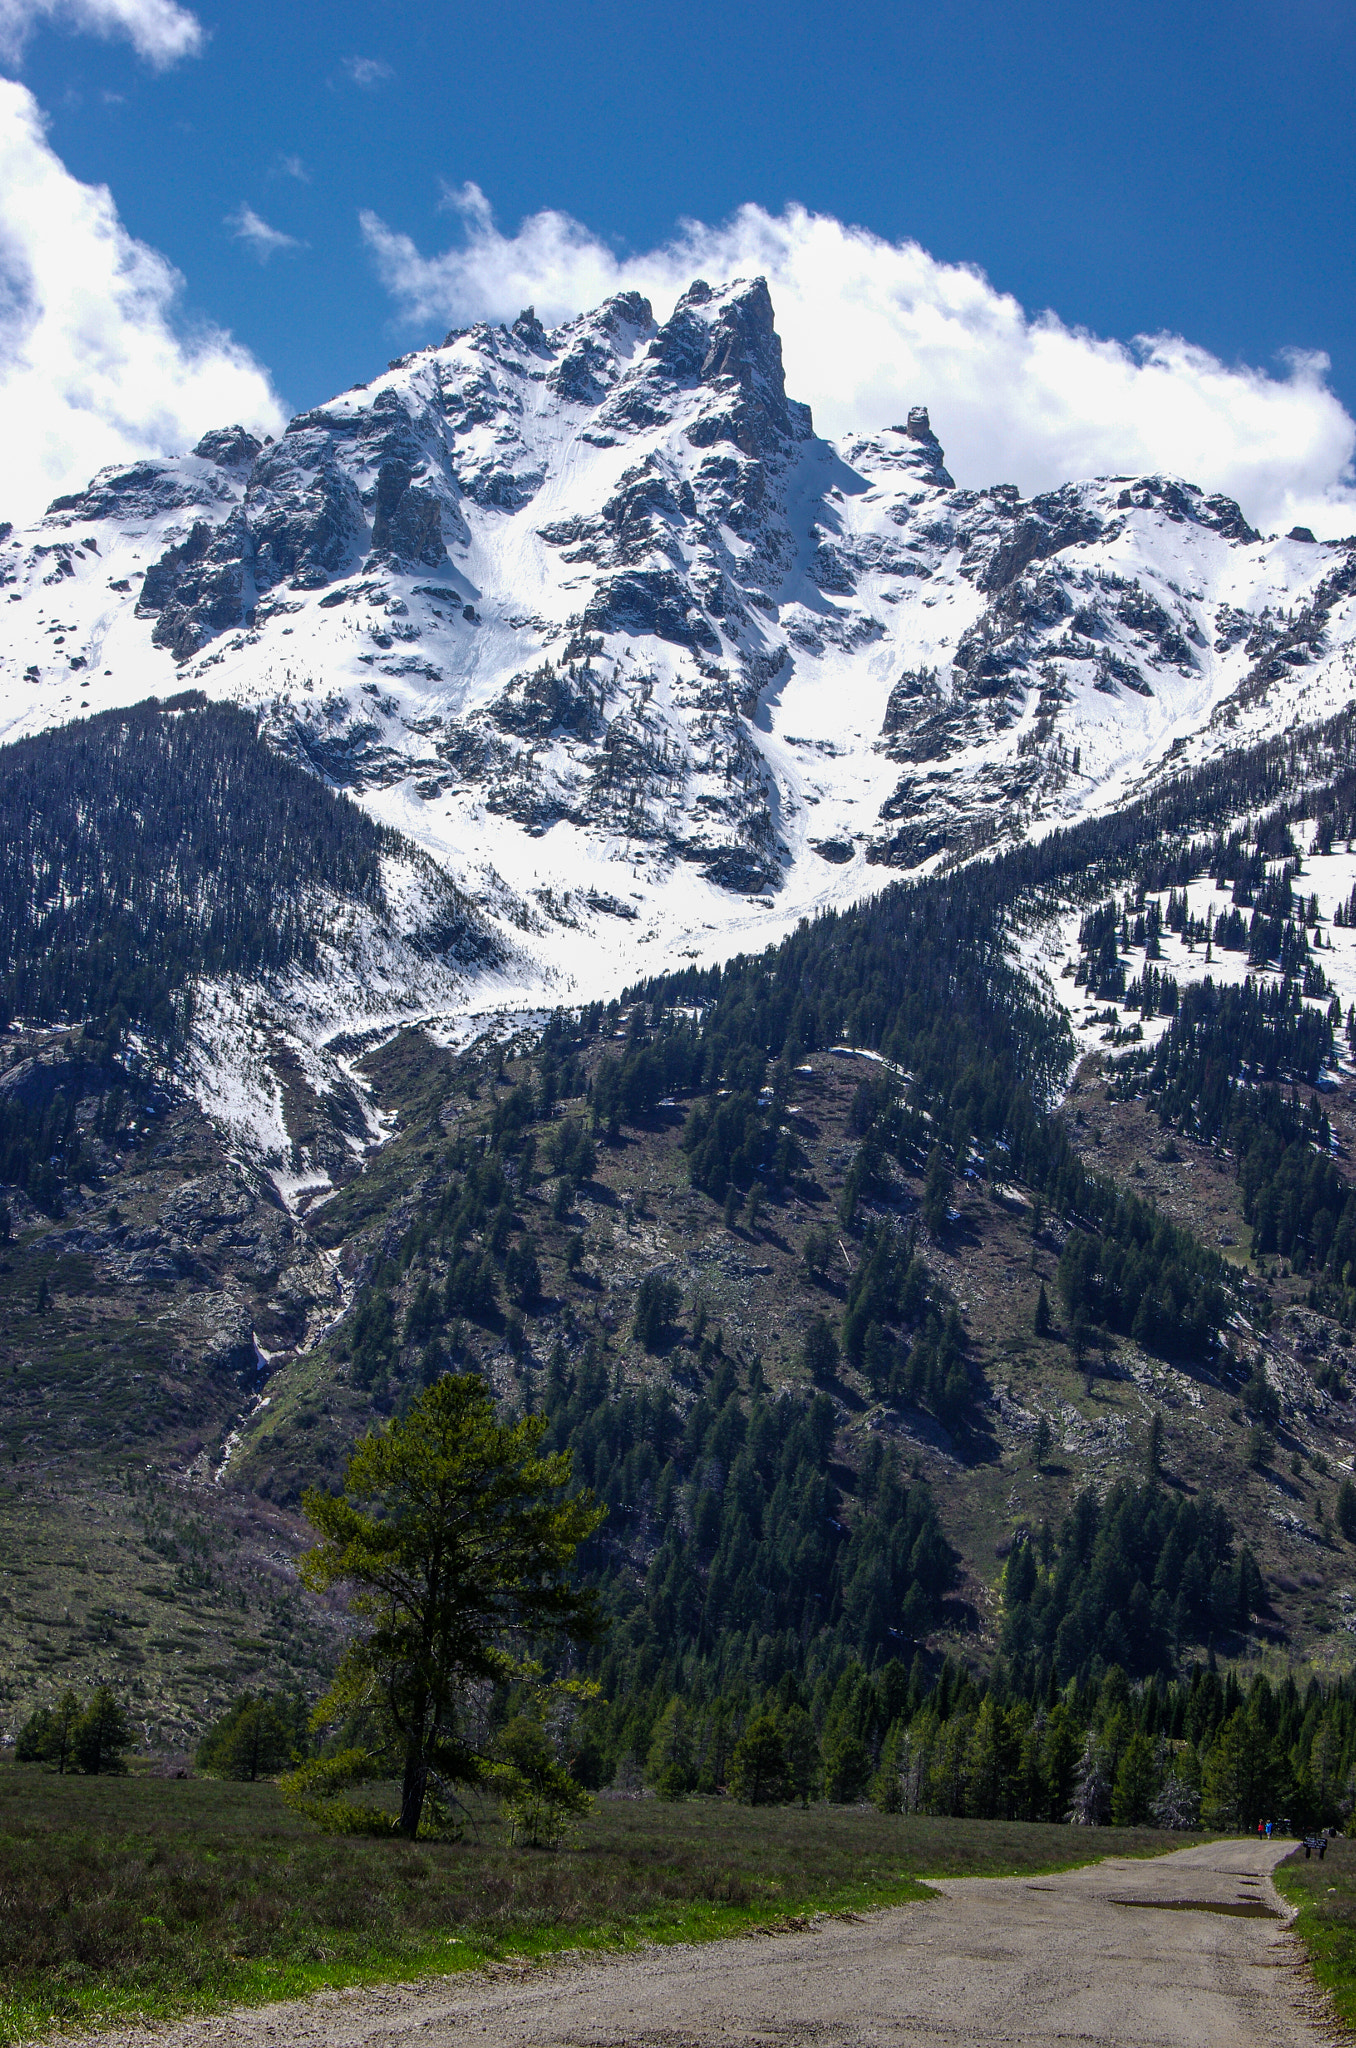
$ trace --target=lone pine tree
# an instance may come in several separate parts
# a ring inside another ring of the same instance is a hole
[[[364,1437],[348,1462],[342,1494],[307,1491],[303,1509],[323,1540],[302,1559],[302,1579],[317,1592],[343,1583],[352,1588],[351,1606],[370,1626],[348,1646],[331,1690],[317,1711],[341,1715],[378,1705],[403,1759],[399,1832],[410,1840],[417,1836],[431,1777],[450,1783],[475,1781],[485,1769],[465,1727],[466,1687],[477,1680],[507,1680],[521,1667],[513,1647],[555,1636],[591,1639],[599,1629],[594,1596],[569,1584],[575,1549],[600,1525],[604,1512],[588,1492],[567,1497],[573,1462],[568,1450],[541,1456],[545,1417],[501,1424],[485,1384],[474,1376],[445,1374],[414,1401],[407,1415]]]

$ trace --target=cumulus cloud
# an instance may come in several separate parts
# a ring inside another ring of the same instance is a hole
[[[1032,315],[973,266],[942,263],[915,242],[895,243],[794,205],[777,217],[749,204],[719,227],[687,221],[668,242],[647,252],[622,257],[576,220],[549,209],[527,218],[513,235],[499,231],[483,193],[471,185],[445,195],[463,230],[456,246],[430,257],[370,212],[361,223],[380,276],[405,317],[417,323],[509,319],[530,302],[544,320],[560,321],[627,287],[647,293],[661,318],[694,276],[718,282],[762,273],[773,294],[791,391],[811,403],[819,430],[834,435],[902,420],[909,404],[927,404],[957,480],[970,486],[1011,480],[1027,493],[1090,474],[1168,471],[1237,498],[1253,521],[1268,529],[1304,523],[1323,536],[1356,531],[1356,425],[1326,383],[1326,356],[1294,353],[1277,374],[1225,364],[1201,347],[1170,333],[1118,342],[1067,325],[1051,312]]]
[[[247,203],[243,202],[234,212],[226,217],[225,223],[235,238],[243,242],[261,263],[266,263],[273,254],[303,246],[297,239],[271,226]]]
[[[57,493],[78,488],[103,464],[190,447],[207,427],[239,421],[259,432],[280,432],[284,414],[265,372],[229,335],[207,327],[184,339],[172,319],[183,280],[162,255],[127,234],[107,189],[79,183],[47,144],[40,109],[23,85],[0,78],[0,445],[4,451],[0,517],[32,517]]]
[[[392,67],[382,60],[356,56],[343,59],[344,67],[352,81],[362,89],[372,89],[393,76]]]
[[[143,59],[162,69],[186,57],[198,55],[205,45],[205,32],[194,14],[170,0],[0,0],[0,57],[11,63],[20,61],[27,36],[40,21],[51,20],[107,38],[126,36]]]

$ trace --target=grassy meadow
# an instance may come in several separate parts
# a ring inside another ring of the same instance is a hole
[[[744,1808],[725,1800],[604,1799],[573,1847],[554,1853],[512,1847],[490,1808],[461,1844],[417,1844],[324,1836],[285,1810],[275,1785],[150,1778],[58,1778],[28,1766],[0,1768],[0,2045],[65,2025],[101,2023],[300,1995],[317,1988],[442,1973],[513,1957],[530,1961],[565,1949],[714,1938],[821,1912],[840,1913],[928,1898],[925,1878],[1067,1868],[1108,1853],[1157,1854],[1181,1841],[1153,1830],[1077,1831],[1057,1826],[885,1816],[868,1807]]]
[[[1305,1944],[1317,1981],[1327,1990],[1344,2023],[1356,2029],[1356,1840],[1332,1839],[1321,1862],[1315,1854],[1306,1861],[1302,1846],[1286,1859],[1275,1871],[1275,1882],[1283,1897],[1299,1911],[1293,1926]]]

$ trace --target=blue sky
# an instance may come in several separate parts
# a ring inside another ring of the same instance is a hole
[[[204,0],[192,10],[206,33],[199,52],[158,68],[127,36],[87,32],[174,0],[0,0],[0,24],[29,21],[28,39],[6,67],[43,109],[51,148],[76,181],[108,185],[125,230],[175,264],[186,282],[172,320],[215,322],[254,355],[289,409],[315,402],[438,331],[446,308],[396,278],[359,225],[364,209],[429,258],[464,242],[467,224],[444,197],[473,181],[506,236],[546,208],[568,215],[617,258],[661,248],[685,217],[715,226],[750,204],[779,219],[792,202],[893,243],[914,240],[942,264],[974,264],[1026,309],[1109,338],[1169,332],[1220,360],[1286,376],[1285,350],[1326,353],[1332,391],[1356,411],[1352,105],[1356,12],[1347,0],[1001,4],[745,4],[484,0],[282,0]]]
[[[1026,305],[1115,336],[1172,329],[1223,356],[1266,366],[1286,346],[1327,351],[1336,389],[1356,403],[1356,301],[1353,291],[1355,9],[1332,0],[1002,5],[653,4],[330,0],[208,2],[195,10],[211,37],[204,55],[157,76],[126,45],[39,27],[22,74],[50,115],[53,144],[79,179],[109,183],[128,228],[169,255],[188,278],[191,302],[234,331],[268,366],[291,403],[304,404],[365,373],[392,344],[391,314],[358,234],[358,210],[369,207],[428,246],[448,240],[440,189],[475,180],[505,224],[546,206],[567,211],[608,241],[645,249],[689,215],[716,222],[747,200],[777,212],[791,199],[891,238],[913,237],[942,260],[974,262]],[[259,264],[222,224],[241,202],[309,247]],[[390,70],[360,85],[344,66],[354,57]],[[308,185],[281,168],[293,158],[310,174]]]

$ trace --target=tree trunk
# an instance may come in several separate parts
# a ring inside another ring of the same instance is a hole
[[[407,1744],[403,1777],[399,1828],[401,1835],[410,1840],[416,1839],[427,1788],[428,1768],[418,1727],[410,1734]]]

